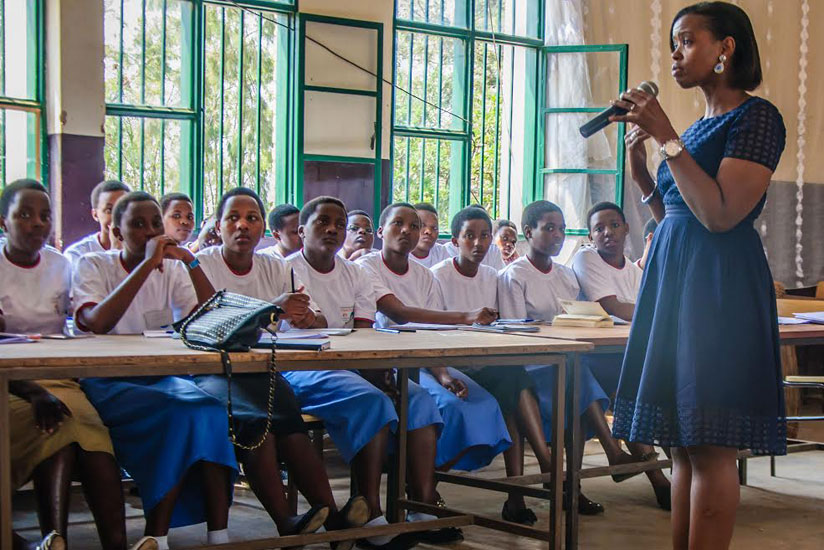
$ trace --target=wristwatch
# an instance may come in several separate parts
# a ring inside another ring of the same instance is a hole
[[[195,257],[193,261],[189,263],[186,264],[186,268],[187,267],[189,271],[191,271],[196,268],[200,265],[199,259]]]
[[[660,147],[660,153],[665,161],[679,156],[686,146],[680,138],[675,138],[667,141]]]

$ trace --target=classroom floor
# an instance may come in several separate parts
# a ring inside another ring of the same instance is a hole
[[[777,478],[770,478],[768,457],[749,460],[749,485],[742,488],[740,509],[732,549],[766,549],[821,550],[824,537],[824,452],[805,452],[778,458]],[[656,507],[653,494],[644,476],[638,476],[617,485],[608,478],[584,480],[583,488],[587,496],[604,504],[607,512],[602,516],[581,518],[580,547],[593,550],[654,549],[669,547],[669,514]],[[274,536],[276,532],[272,523],[249,491],[237,490],[230,518],[230,535],[235,540]],[[546,547],[544,543],[475,527],[464,528],[465,542],[447,547],[419,545],[420,550],[447,548],[455,550],[537,549]],[[494,516],[499,514],[503,499],[497,493],[442,485],[438,489],[450,507],[463,508]],[[69,534],[72,549],[98,549],[96,531],[78,489],[74,497]],[[15,526],[23,536],[35,538],[38,533],[31,493],[24,491],[15,496]],[[343,503],[348,497],[348,472],[336,454],[329,449],[325,456],[337,501]],[[206,543],[205,524],[171,531],[169,539],[172,548],[183,548]],[[143,522],[139,499],[127,497],[128,532],[130,542],[142,535]],[[597,442],[588,442],[584,466],[605,465],[605,459]],[[824,441],[824,426],[803,425],[799,438]],[[541,521],[538,526],[546,526],[548,507],[535,499],[527,499]],[[503,460],[499,457],[483,474],[490,477],[504,477]],[[527,471],[538,471],[534,458],[528,457]],[[306,549],[327,550],[329,545],[314,545]],[[301,510],[307,507],[301,499]]]

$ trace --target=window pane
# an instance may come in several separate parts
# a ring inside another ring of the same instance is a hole
[[[534,72],[536,53],[530,48],[496,45],[478,40],[475,45],[471,187],[470,202],[482,204],[493,217],[511,217],[513,210],[519,211],[522,203],[522,183],[531,177],[532,166],[525,166],[526,147],[533,147],[526,111],[534,111]]]
[[[544,199],[555,203],[562,209],[568,229],[587,229],[586,213],[593,205],[603,201],[616,202],[616,181],[614,175],[594,174],[547,174],[544,178]]]
[[[8,109],[1,109],[0,114],[0,187],[19,178],[41,178],[40,150],[41,144],[38,125],[39,113],[35,113]]]
[[[191,2],[179,0],[105,0],[104,32],[105,36],[105,77],[106,99],[109,103],[144,104],[156,106],[190,107],[188,99],[182,99],[184,60],[190,56],[183,49],[190,47],[184,37],[183,20],[191,18],[192,8]]]
[[[552,108],[573,108],[590,107],[607,108],[612,100],[619,96],[621,68],[619,52],[591,52],[577,53],[548,53],[547,59],[546,106]]]
[[[467,24],[467,0],[396,0],[397,19],[423,22],[465,28]]]
[[[396,137],[394,141],[393,201],[430,202],[443,214],[439,217],[442,232],[448,231],[450,215],[446,215],[450,210],[450,188],[460,189],[461,181],[457,176],[461,171],[463,145],[458,141],[403,137]]]
[[[536,38],[540,34],[538,25],[539,19],[540,0],[475,0],[475,26],[476,30]]]
[[[552,169],[616,169],[618,145],[618,136],[619,124],[612,124],[588,138],[582,138],[578,128],[595,115],[579,113],[553,113],[546,115],[545,140],[545,156],[544,167]]]
[[[36,99],[37,92],[36,87],[37,39],[35,9],[35,3],[18,0],[0,0],[0,29],[3,33],[0,47],[0,95],[22,99]]]
[[[288,23],[286,16],[271,12],[244,10],[233,7],[206,5],[204,99],[204,213],[212,213],[223,190],[241,185],[258,190],[267,206],[274,204],[276,187],[286,183],[277,173],[285,169],[286,155],[277,155],[276,146],[284,142],[285,110],[279,102],[286,102],[287,73],[286,58],[281,59],[281,52],[286,43],[288,30],[282,27]]]
[[[185,169],[181,172],[181,150],[182,146],[181,133],[183,126],[191,124],[185,121],[130,117],[107,116],[104,157],[106,166],[105,173],[106,178],[119,179],[133,188],[145,190],[158,198],[167,191],[187,191],[188,174]]]
[[[464,78],[466,58],[465,44],[462,40],[427,35],[422,33],[398,32],[396,39],[396,70],[397,88],[395,94],[395,125],[445,129],[463,131],[466,126],[463,115],[465,86]]]

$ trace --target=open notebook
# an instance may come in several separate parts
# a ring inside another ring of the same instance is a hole
[[[565,300],[561,300],[561,305],[564,311],[564,313],[555,316],[552,322],[552,326],[591,327],[589,328],[610,327],[614,326],[614,321],[598,302],[593,302]]]

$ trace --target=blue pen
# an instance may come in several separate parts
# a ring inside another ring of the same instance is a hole
[[[395,334],[400,334],[400,330],[385,328],[375,328],[374,330],[378,332],[381,332]]]

